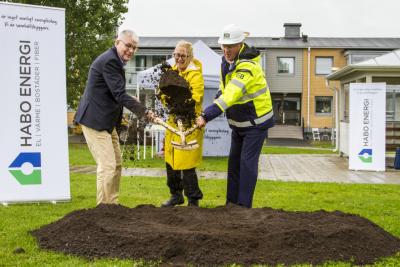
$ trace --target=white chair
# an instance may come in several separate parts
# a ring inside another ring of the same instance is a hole
[[[331,131],[331,139],[333,145],[336,140],[336,128],[332,128]]]
[[[321,140],[324,140],[329,141],[330,139],[329,131],[327,127],[325,127],[322,131]]]
[[[318,140],[318,141],[322,140],[320,138],[319,128],[312,128],[312,132],[313,138],[314,141]]]
[[[151,138],[151,158],[155,157],[154,156],[154,147],[157,154],[161,148],[160,147],[160,141],[165,132],[165,128],[159,125],[153,124],[148,124],[144,129],[144,142],[143,159],[146,159],[146,140],[147,134],[149,134]]]

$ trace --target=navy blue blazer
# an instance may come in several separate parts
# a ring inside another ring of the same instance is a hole
[[[145,108],[139,101],[127,94],[125,88],[126,84],[125,75],[122,62],[118,55],[115,46],[108,50],[96,58],[92,64],[89,71],[87,84],[83,95],[80,101],[75,117],[75,122],[100,131],[106,130],[111,133],[113,129],[120,123],[123,107],[125,107],[136,114],[139,117],[144,116]]]

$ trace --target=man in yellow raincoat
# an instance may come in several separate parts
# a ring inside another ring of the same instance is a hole
[[[202,157],[202,148],[204,129],[197,129],[185,138],[187,142],[196,140],[199,145],[198,149],[190,150],[182,150],[174,148],[171,144],[171,140],[180,143],[181,141],[179,136],[169,131],[166,132],[164,148],[167,174],[167,184],[170,190],[171,196],[169,200],[165,201],[161,206],[164,207],[179,205],[184,203],[183,190],[188,200],[188,206],[198,206],[200,200],[203,196],[198,184],[198,180],[195,168],[201,163]],[[189,84],[192,94],[192,98],[195,102],[195,112],[197,116],[201,114],[204,91],[204,82],[202,74],[202,66],[201,62],[193,57],[193,51],[192,44],[182,40],[177,43],[173,54],[175,62],[172,68],[178,71],[180,76],[184,78]],[[177,129],[178,127],[175,121],[175,116],[170,113],[167,123]]]

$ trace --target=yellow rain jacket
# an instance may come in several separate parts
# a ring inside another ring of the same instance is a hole
[[[202,151],[204,128],[202,129],[197,129],[192,133],[186,137],[186,142],[196,140],[199,145],[199,148],[192,150],[178,150],[172,146],[171,141],[181,143],[180,137],[170,131],[166,131],[164,151],[165,161],[175,170],[182,170],[194,168],[200,165],[202,158]],[[202,65],[200,61],[194,58],[189,64],[185,71],[179,72],[179,75],[187,81],[192,91],[192,98],[196,101],[195,110],[197,116],[201,114],[204,91],[204,82],[202,74]],[[174,123],[175,115],[169,115],[167,123],[178,130],[178,125]],[[172,68],[176,70],[177,68],[175,64]]]

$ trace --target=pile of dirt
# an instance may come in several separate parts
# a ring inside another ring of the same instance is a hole
[[[211,209],[186,207],[162,208],[146,205],[130,208],[118,205],[101,205],[92,209],[74,211],[57,221],[32,232],[42,249],[48,249],[85,257],[89,259],[107,257],[129,259],[162,260],[164,265],[179,266],[186,266],[190,263],[196,266],[213,266],[235,263],[247,266],[252,264],[287,265],[303,263],[318,264],[328,261],[344,261],[362,265],[372,263],[381,257],[391,256],[400,250],[400,239],[396,238],[365,218],[337,211],[333,212],[320,211],[312,212],[289,212],[267,208],[246,209],[237,206],[219,207]]]
[[[195,109],[195,102],[192,98],[192,92],[190,86],[186,80],[179,75],[178,71],[170,69],[166,69],[161,75],[159,83],[159,92],[156,96],[160,99],[163,99],[167,109],[167,113],[175,116],[176,120],[180,119],[182,121],[184,128],[189,128],[193,125],[196,118]]]

